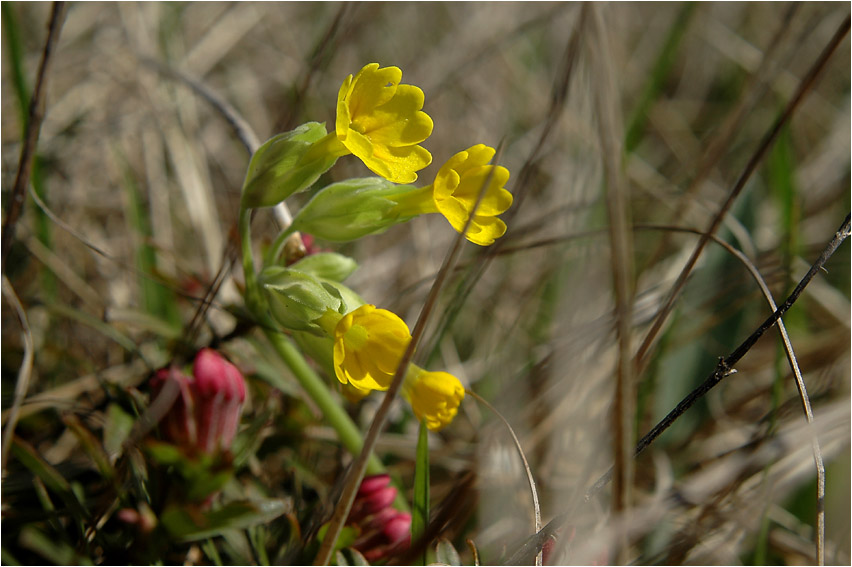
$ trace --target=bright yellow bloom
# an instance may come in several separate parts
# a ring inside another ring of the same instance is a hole
[[[370,63],[354,76],[350,75],[344,80],[338,95],[336,125],[336,136],[346,149],[361,159],[371,171],[395,183],[411,183],[417,179],[417,171],[429,165],[432,159],[430,153],[418,144],[428,138],[433,128],[433,121],[422,109],[424,102],[424,93],[416,86],[401,84],[402,72],[396,67],[379,68],[379,63]]]
[[[505,167],[488,164],[495,154],[495,150],[483,144],[478,144],[453,156],[441,167],[432,185],[394,197],[398,204],[396,211],[405,216],[428,213],[439,212],[447,219],[456,231],[462,232],[475,207],[475,212],[465,237],[471,242],[484,246],[489,245],[506,232],[506,224],[496,216],[508,210],[513,201],[512,194],[503,187],[511,175]],[[485,192],[478,206],[477,202],[481,192]]]
[[[402,387],[402,394],[411,405],[416,417],[421,420],[425,420],[427,426],[430,430],[437,431],[451,423],[457,413],[459,405],[464,397],[464,389],[460,381],[454,376],[446,372],[430,372],[411,364]]]
[[[365,304],[341,318],[334,328],[333,337],[333,361],[335,374],[341,383],[350,384],[361,390],[387,390],[411,338],[410,332],[406,324],[395,313],[382,309],[378,309],[373,305]]]

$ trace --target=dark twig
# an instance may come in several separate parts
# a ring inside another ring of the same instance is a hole
[[[850,27],[850,16],[846,17],[800,84],[795,94],[759,144],[756,151],[751,157],[727,198],[697,244],[687,263],[681,271],[666,301],[658,313],[654,322],[635,355],[634,362],[638,374],[640,374],[647,360],[650,349],[684,287],[691,272],[711,237],[718,229],[728,211],[745,186],[782,129],[796,110],[806,94],[810,91],[832,55],[848,32]]]
[[[48,33],[38,71],[33,96],[30,102],[29,113],[24,143],[21,152],[17,172],[0,238],[2,247],[2,266],[0,270],[5,274],[6,260],[13,241],[17,222],[22,212],[27,188],[30,178],[41,126],[44,119],[46,106],[45,101],[47,77],[53,54],[57,45],[67,9],[65,2],[54,2],[48,27]]]
[[[726,376],[734,373],[733,367],[768,329],[772,327],[795,302],[804,289],[846,238],[850,236],[850,218],[848,214],[843,223],[822,253],[783,304],[779,307],[737,349],[726,358],[720,360],[718,366],[709,377],[683,400],[637,444],[634,454],[638,455],[643,451],[682,414]],[[539,551],[546,541],[564,524],[569,521],[573,514],[568,512],[553,517],[540,532],[528,538],[504,564],[511,565],[522,564]],[[612,469],[606,473],[587,491],[585,499],[587,502],[611,480]],[[820,472],[821,454],[815,453],[819,473],[824,474],[824,468]],[[824,549],[819,540],[822,536],[818,532],[818,555],[820,547]],[[670,227],[665,227],[666,230],[690,230]],[[823,508],[822,499],[818,504],[818,508]],[[822,514],[818,510],[818,523]],[[812,421],[812,412],[807,420]],[[640,227],[654,229],[660,227]],[[810,404],[803,401],[809,409]]]
[[[778,321],[795,302],[814,276],[821,270],[827,261],[840,245],[850,234],[850,216],[848,215],[825,249],[783,304],[779,307],[744,341],[727,357],[720,359],[715,369],[706,380],[689,394],[666,416],[645,435],[637,444],[634,454],[638,456],[658,437],[695,403],[726,377],[736,372],[734,366],[754,345],[760,337]],[[586,494],[586,499],[590,498],[609,482],[611,472],[608,472],[600,478]]]

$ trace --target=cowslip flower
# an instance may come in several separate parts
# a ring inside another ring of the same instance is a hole
[[[330,334],[333,338],[333,362],[335,374],[341,383],[350,384],[360,390],[387,390],[411,338],[410,332],[405,322],[393,313],[366,303],[339,319]]]
[[[370,63],[363,67],[355,76],[349,75],[342,84],[338,94],[335,131],[316,143],[309,156],[312,160],[317,154],[341,155],[354,154],[374,173],[394,183],[411,183],[417,179],[416,172],[431,164],[431,154],[419,145],[431,135],[433,123],[430,117],[423,111],[424,95],[421,89],[412,85],[400,84],[403,72],[395,66],[380,68],[379,63]]]
[[[396,212],[408,218],[418,214],[441,213],[457,232],[462,232],[473,212],[473,218],[465,235],[469,241],[482,246],[490,245],[506,232],[507,226],[498,216],[507,210],[513,202],[512,194],[503,187],[510,177],[509,170],[502,166],[489,164],[495,153],[494,149],[483,144],[477,144],[451,157],[440,169],[432,185],[410,191],[394,199],[398,202]],[[480,201],[478,196],[483,193]]]
[[[430,430],[437,431],[450,424],[458,412],[458,408],[464,397],[464,388],[458,378],[446,372],[436,371],[427,371],[417,366],[412,364],[409,369],[402,386],[402,395],[409,402],[416,417],[420,420],[424,421]]]

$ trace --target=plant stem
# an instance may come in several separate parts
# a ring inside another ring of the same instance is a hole
[[[240,210],[239,224],[245,284],[245,299],[247,307],[259,324],[278,355],[289,368],[304,390],[322,412],[327,422],[336,432],[340,441],[349,452],[356,456],[362,451],[363,441],[359,430],[322,380],[310,366],[292,342],[283,334],[267,312],[258,285],[251,245],[251,210],[245,207]],[[375,456],[371,456],[367,468],[371,475],[384,472],[384,466]]]
[[[284,334],[269,325],[263,325],[264,333],[274,348],[276,352],[292,371],[302,387],[321,410],[326,420],[336,432],[340,441],[349,452],[356,456],[360,453],[363,446],[363,440],[360,431],[341,406],[332,396],[322,379],[315,373],[295,346]],[[373,455],[368,463],[367,469],[370,474],[377,474],[385,471],[380,461]]]
[[[272,265],[280,256],[289,238],[295,231],[292,224],[282,231],[270,247],[264,257],[264,265]]]

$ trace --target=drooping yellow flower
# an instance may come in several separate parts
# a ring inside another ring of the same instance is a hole
[[[469,241],[482,246],[490,245],[506,232],[506,224],[496,216],[508,210],[513,201],[512,194],[503,187],[509,178],[509,171],[503,166],[489,164],[495,153],[494,149],[483,144],[478,144],[453,156],[441,167],[432,185],[405,193],[395,198],[398,204],[396,212],[404,216],[440,212],[458,232],[462,232],[471,214],[476,209],[465,236]],[[480,192],[484,193],[477,207]]]
[[[421,420],[425,420],[427,427],[436,432],[452,422],[464,397],[464,389],[460,381],[454,376],[446,372],[433,372],[427,371],[415,365],[411,365],[402,386],[402,394],[411,405],[416,417]]]
[[[392,312],[382,309],[378,309],[373,305],[365,304],[341,318],[334,328],[333,362],[335,374],[341,383],[350,384],[361,390],[387,390],[411,338],[410,332],[405,322]]]
[[[329,144],[331,151],[353,154],[362,160],[368,168],[378,175],[395,183],[411,183],[417,179],[417,171],[431,164],[431,154],[424,148],[418,145],[430,136],[434,125],[431,119],[423,110],[424,98],[423,91],[416,86],[401,84],[402,72],[395,66],[380,68],[378,63],[370,63],[362,68],[355,76],[349,75],[344,81],[338,93],[336,124],[336,140]]]

